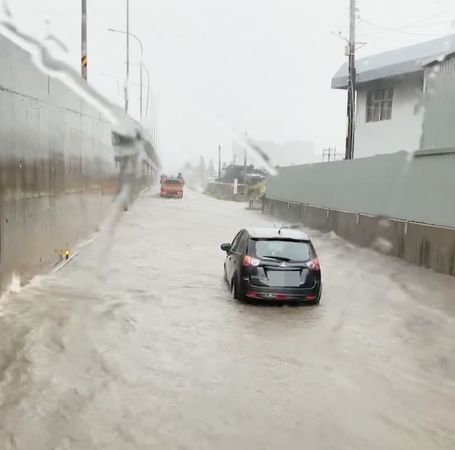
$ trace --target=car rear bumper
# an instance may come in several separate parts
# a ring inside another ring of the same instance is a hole
[[[310,303],[319,301],[321,296],[322,286],[320,282],[316,283],[314,287],[310,288],[297,287],[297,288],[257,286],[250,283],[249,279],[243,279],[241,282],[241,293],[246,299],[262,301],[270,301],[277,302],[275,301],[292,302],[306,302]]]

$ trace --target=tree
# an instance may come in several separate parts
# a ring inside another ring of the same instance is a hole
[[[210,162],[207,171],[207,175],[212,178],[216,177],[216,173],[214,165],[213,160],[210,160]]]
[[[201,154],[198,170],[199,168],[200,173],[205,175],[207,172],[207,170],[205,160],[203,156]]]

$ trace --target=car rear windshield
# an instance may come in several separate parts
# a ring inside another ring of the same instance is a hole
[[[250,242],[249,251],[250,255],[260,259],[272,259],[294,261],[307,261],[313,258],[313,249],[308,241],[287,240],[281,239],[255,239]]]
[[[166,181],[165,179],[165,184],[172,185],[180,185],[181,183],[181,181],[177,179],[167,179]]]

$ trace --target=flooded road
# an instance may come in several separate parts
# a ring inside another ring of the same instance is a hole
[[[189,191],[183,200],[162,200],[146,192],[123,217],[111,245],[101,238],[81,249],[79,256],[57,274],[37,278],[19,292],[2,296],[0,307],[0,449],[30,450],[235,449],[299,449],[426,450],[455,448],[455,280],[349,244],[332,235],[311,231],[323,269],[324,293],[320,307],[261,307],[245,305],[232,300],[222,277],[223,254],[218,244],[232,239],[239,227],[277,222],[239,204],[219,201]]]

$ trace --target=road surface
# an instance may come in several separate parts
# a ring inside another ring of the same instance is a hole
[[[222,278],[223,255],[218,244],[231,239],[240,227],[277,222],[236,203],[218,201],[189,191],[183,200],[164,200],[146,192],[122,218],[113,237],[102,236],[81,249],[79,256],[58,273],[37,278],[20,292],[3,295],[0,306],[0,440],[2,449],[39,450],[227,449],[246,450],[271,449],[354,450],[455,449],[455,280],[349,244],[331,234],[312,233],[323,267],[324,295],[320,307],[261,307],[245,305],[232,300]]]

